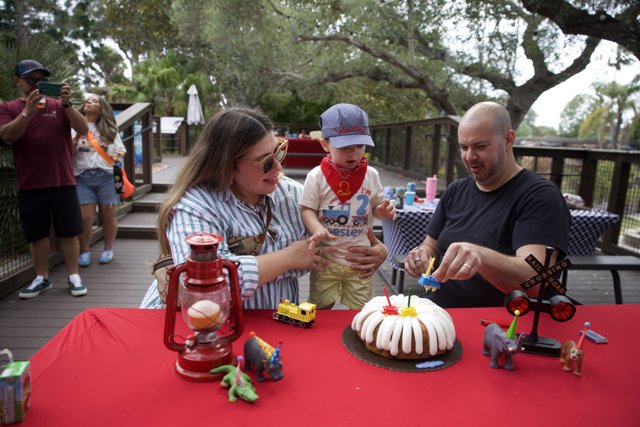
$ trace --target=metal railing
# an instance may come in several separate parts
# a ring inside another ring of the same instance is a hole
[[[0,297],[9,293],[19,286],[27,282],[34,274],[30,254],[22,230],[17,208],[17,190],[15,172],[13,165],[11,147],[0,144]],[[153,140],[159,140],[159,127],[153,117],[153,106],[149,103],[134,103],[132,104],[112,104],[113,108],[121,112],[116,119],[127,153],[125,157],[125,168],[130,181],[134,179],[137,187],[136,193],[150,191],[152,179],[151,156],[151,149]],[[59,263],[62,259],[56,248],[55,240],[52,235],[50,245],[51,249],[50,264]],[[154,137],[153,130],[157,130],[158,135]]]
[[[579,194],[587,206],[615,213],[620,216],[620,221],[609,229],[597,245],[602,251],[614,254],[640,254],[640,151],[608,150],[594,148],[550,147],[535,147],[516,145],[514,151],[517,161],[523,166],[538,173],[554,182],[563,193]],[[468,175],[460,158],[457,135],[459,117],[441,117],[433,119],[371,126],[372,136],[376,145],[370,156],[371,164],[422,181],[429,176],[438,175],[440,191],[456,179]],[[573,140],[576,144],[582,146],[583,142]],[[570,144],[570,140],[563,143]]]

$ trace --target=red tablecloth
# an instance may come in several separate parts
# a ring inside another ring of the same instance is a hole
[[[222,425],[277,426],[310,425],[337,426],[427,425],[522,426],[547,424],[604,426],[631,425],[637,423],[640,370],[638,366],[640,305],[579,306],[575,318],[567,323],[555,323],[545,314],[541,315],[540,334],[561,340],[575,339],[582,324],[588,320],[594,329],[609,338],[609,344],[601,345],[585,342],[584,377],[578,377],[563,371],[557,358],[523,354],[516,355],[516,371],[489,368],[489,358],[481,355],[483,328],[479,323],[480,318],[509,318],[505,310],[500,308],[450,310],[464,353],[458,364],[440,371],[413,373],[391,371],[364,363],[346,350],[341,341],[341,334],[355,313],[351,311],[320,312],[312,329],[302,329],[272,321],[268,311],[247,311],[244,337],[233,345],[239,352],[250,330],[271,344],[281,339],[285,378],[278,382],[256,383],[260,399],[252,405],[240,400],[234,404],[227,402],[227,391],[215,383],[189,383],[175,377],[171,368],[177,356],[165,348],[162,339],[164,310],[110,309],[91,309],[79,315],[32,358],[32,408],[23,426],[217,426]],[[529,331],[533,316],[529,314],[519,320],[519,330]]]

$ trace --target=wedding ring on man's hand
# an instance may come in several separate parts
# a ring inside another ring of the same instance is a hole
[[[321,251],[319,246],[316,246],[315,249],[315,254],[316,256],[320,256]]]
[[[471,266],[466,263],[463,263],[461,267],[466,267],[470,270],[468,271],[471,271]]]
[[[421,262],[421,258],[420,257],[416,257],[415,259],[414,257],[414,262]]]

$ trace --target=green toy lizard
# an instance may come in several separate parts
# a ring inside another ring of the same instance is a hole
[[[242,356],[237,356],[237,366],[229,365],[223,365],[209,371],[214,374],[225,373],[220,385],[226,388],[230,387],[228,394],[229,398],[229,402],[237,402],[238,397],[248,402],[253,402],[259,398],[254,387],[251,382],[251,378],[240,370],[240,366],[243,359]]]

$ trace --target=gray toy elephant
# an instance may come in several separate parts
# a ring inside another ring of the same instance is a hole
[[[504,368],[507,370],[514,370],[513,356],[522,350],[522,344],[525,337],[525,333],[522,333],[513,339],[507,338],[506,334],[502,330],[495,322],[486,327],[484,336],[483,355],[487,356],[490,355],[490,367],[495,368],[499,368],[498,358],[503,353],[506,357],[506,362]]]

